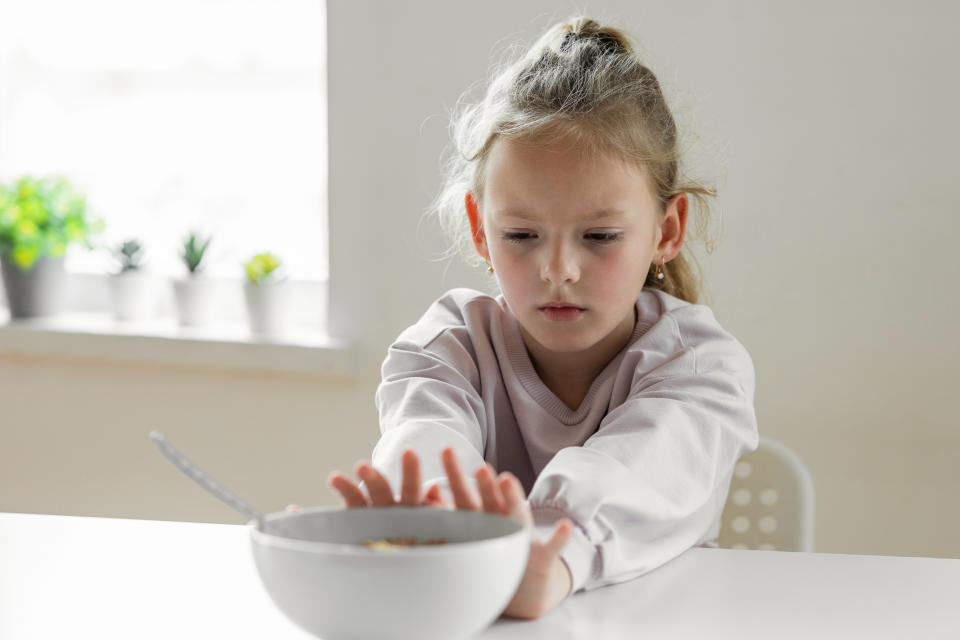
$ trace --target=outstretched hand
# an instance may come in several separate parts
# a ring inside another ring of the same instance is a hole
[[[469,485],[452,448],[448,447],[440,453],[454,501],[452,505],[442,494],[439,485],[435,484],[424,490],[422,486],[419,459],[413,450],[404,450],[402,457],[402,484],[399,500],[385,478],[367,462],[358,462],[354,472],[366,485],[369,497],[347,477],[335,470],[328,478],[328,484],[342,496],[347,507],[392,506],[396,505],[419,506],[488,512],[505,516],[518,521],[532,529],[534,520],[521,483],[512,473],[504,472],[498,475],[488,462],[476,470],[475,477],[479,496]],[[530,552],[524,576],[516,593],[504,612],[507,616],[530,619],[538,618],[550,611],[568,595],[571,583],[569,571],[559,554],[571,537],[572,523],[567,519],[560,519],[550,539],[545,541],[532,540]]]
[[[427,490],[423,490],[420,470],[419,459],[413,450],[408,449],[402,455],[402,483],[399,501],[396,497],[386,478],[368,463],[361,461],[355,465],[354,472],[366,485],[369,497],[361,489],[342,474],[336,471],[332,472],[327,479],[328,485],[341,494],[347,507],[388,506],[431,506],[445,508],[454,508],[444,497],[438,484],[431,485]]]

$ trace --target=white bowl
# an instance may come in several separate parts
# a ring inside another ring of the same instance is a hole
[[[423,507],[381,507],[367,508],[313,507],[294,513],[278,512],[265,515],[261,530],[255,520],[250,522],[252,548],[257,569],[272,600],[294,623],[324,640],[379,639],[455,640],[472,636],[496,620],[509,603],[522,578],[529,554],[530,532],[522,523],[494,514]],[[364,546],[363,541],[415,536],[420,544],[431,539],[445,539],[448,544],[405,547],[380,552]]]

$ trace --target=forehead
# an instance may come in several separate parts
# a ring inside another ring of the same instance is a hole
[[[610,154],[585,152],[573,145],[561,142],[533,143],[502,139],[494,142],[487,159],[481,198],[485,215],[535,220],[543,218],[585,220],[631,216],[656,209],[646,170]]]

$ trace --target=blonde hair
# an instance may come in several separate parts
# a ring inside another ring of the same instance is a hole
[[[445,183],[431,210],[452,240],[447,255],[458,252],[471,264],[483,262],[474,250],[464,205],[465,194],[470,191],[479,204],[483,192],[485,166],[492,144],[499,138],[530,142],[563,139],[589,153],[613,154],[644,169],[663,214],[672,195],[687,193],[696,204],[696,235],[706,230],[709,214],[709,197],[717,196],[714,188],[681,175],[681,155],[676,125],[654,73],[640,62],[627,36],[619,30],[582,17],[552,26],[521,58],[503,68],[493,79],[480,103],[461,105],[451,122],[455,149],[448,163]],[[684,247],[679,255],[662,267],[664,279],[654,278],[652,265],[645,284],[690,302],[698,303],[703,279],[696,258]]]

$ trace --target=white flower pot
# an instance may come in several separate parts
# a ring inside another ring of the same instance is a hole
[[[254,335],[267,337],[276,336],[282,333],[286,324],[286,320],[289,316],[289,291],[284,281],[265,284],[253,284],[246,281],[244,288],[246,306],[250,330]]]
[[[22,271],[9,255],[1,254],[0,259],[5,292],[11,318],[15,319],[54,316],[58,315],[64,307],[64,294],[68,283],[63,257],[58,258],[42,257],[27,271]]]
[[[156,307],[155,284],[153,275],[138,271],[132,270],[110,277],[110,284],[111,295],[115,318],[119,321],[137,321],[151,318],[155,313]]]
[[[194,276],[173,281],[176,305],[181,326],[188,327],[196,327],[209,325],[213,320],[216,307],[216,297],[217,293],[215,281],[202,276]]]

